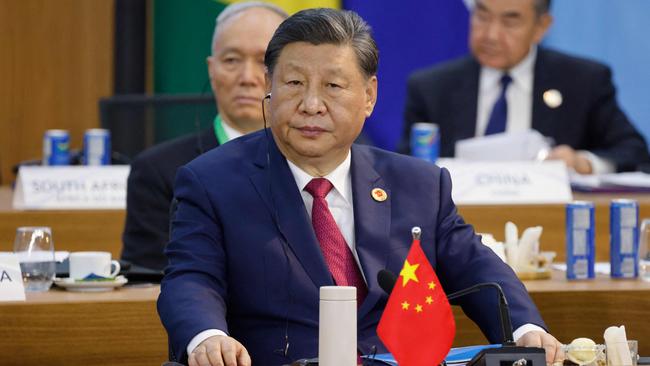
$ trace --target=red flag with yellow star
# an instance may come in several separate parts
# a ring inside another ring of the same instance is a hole
[[[411,247],[378,326],[378,335],[400,366],[431,366],[439,364],[443,361],[450,349],[455,335],[455,323],[451,308],[446,296],[432,267],[422,250],[419,239],[414,239]]]

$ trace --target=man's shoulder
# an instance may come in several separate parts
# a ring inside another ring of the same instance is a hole
[[[541,62],[543,67],[550,69],[555,69],[575,75],[578,74],[600,72],[606,72],[610,69],[608,66],[596,60],[571,54],[553,49],[545,48],[540,47],[538,51],[538,62]]]
[[[272,138],[270,131],[268,135],[262,130],[245,135],[221,145],[218,149],[214,149],[202,154],[187,164],[188,167],[193,170],[222,170],[227,171],[244,165],[248,162],[253,162],[257,156],[258,152],[262,145],[266,147],[267,141],[264,139]]]
[[[142,177],[153,174],[161,175],[168,180],[173,180],[176,170],[181,166],[187,163],[199,155],[199,143],[202,133],[194,133],[160,143],[143,151],[136,156],[131,163],[131,176],[138,176]]]
[[[354,144],[353,147],[353,159],[356,153],[356,155],[367,160],[376,170],[383,173],[408,174],[414,176],[419,175],[423,173],[428,176],[432,174],[437,175],[440,171],[439,167],[422,159],[416,158],[411,156],[393,152],[370,146]]]
[[[171,163],[184,160],[181,165],[188,162],[199,155],[201,139],[205,133],[212,131],[210,129],[199,133],[194,133],[178,137],[174,139],[166,141],[151,147],[143,151],[134,158],[134,164],[143,163],[149,164],[158,162],[163,163]]]
[[[409,77],[409,82],[411,83],[435,81],[440,82],[448,81],[449,82],[454,82],[459,79],[463,79],[467,77],[468,70],[478,69],[478,65],[474,59],[470,56],[463,57],[443,62],[424,68],[414,71]]]

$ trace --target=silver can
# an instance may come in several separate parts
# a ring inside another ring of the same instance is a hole
[[[567,268],[566,275],[567,279],[593,279],[595,276],[595,229],[594,206],[593,202],[579,201],[570,202],[566,207],[566,254]]]
[[[639,207],[637,201],[628,199],[617,199],[611,201],[610,210],[610,252],[611,278],[634,278],[638,277],[638,246],[639,230],[638,223]]]
[[[111,159],[111,140],[110,131],[105,129],[87,129],[84,135],[84,146],[83,161],[85,165],[90,165],[94,166],[101,165],[110,165]]]

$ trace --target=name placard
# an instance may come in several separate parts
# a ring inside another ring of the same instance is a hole
[[[9,301],[26,301],[25,292],[23,284],[22,276],[18,258],[14,253],[0,253],[0,302]]]
[[[126,188],[130,165],[116,165],[112,166],[55,166],[51,167],[33,166],[20,167],[13,199],[13,206],[17,209],[45,210],[58,209],[124,209],[126,205]]]
[[[558,161],[531,162],[527,161],[507,162],[480,162],[451,159],[438,159],[437,164],[448,169],[451,175],[453,184],[452,197],[456,204],[465,205],[514,204],[562,204],[572,201],[572,195],[566,166],[564,162]]]

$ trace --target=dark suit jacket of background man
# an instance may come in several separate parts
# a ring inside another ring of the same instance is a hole
[[[168,263],[163,251],[169,240],[169,216],[170,206],[173,196],[173,185],[177,169],[195,158],[202,153],[218,146],[216,136],[213,127],[203,131],[162,143],[144,151],[135,158],[132,163],[127,185],[127,210],[125,226],[123,234],[123,249],[121,258],[135,264],[157,270],[163,270]]]
[[[635,170],[639,165],[648,163],[650,159],[646,143],[618,106],[609,68],[593,61],[574,57],[539,47],[534,72],[532,111],[532,128],[554,139],[556,144],[566,144],[577,150],[587,150],[603,158],[613,161],[619,170]],[[398,150],[403,153],[409,153],[409,137],[412,124],[416,122],[431,122],[440,125],[441,143],[440,156],[453,156],[456,141],[475,137],[480,66],[474,58],[467,57],[415,72],[409,79],[405,110],[403,135]],[[550,89],[556,89],[562,94],[563,102],[558,108],[553,109],[544,104],[543,93]]]
[[[261,131],[232,141],[201,156],[179,170],[175,186],[175,196],[179,202],[175,217],[172,221],[172,238],[165,251],[171,263],[163,280],[158,310],[176,355],[183,359],[190,340],[201,331],[213,328],[223,330],[247,347],[254,364],[270,365],[283,364],[298,358],[317,356],[319,287],[334,284],[321,252],[300,193],[286,161],[269,135],[270,143]],[[510,269],[490,249],[483,245],[471,226],[464,223],[451,199],[451,180],[448,172],[421,160],[357,144],[352,146],[351,168],[356,248],[364,275],[369,287],[369,294],[358,310],[358,346],[366,354],[376,345],[380,353],[386,351],[376,335],[376,327],[388,297],[377,283],[377,272],[385,268],[398,274],[412,242],[411,227],[422,227],[422,246],[447,293],[487,280],[500,282],[507,294],[515,329],[527,322],[545,326],[525,288]],[[502,338],[497,313],[496,294],[488,290],[460,302],[465,312],[478,324],[491,342],[500,342]],[[383,202],[374,201],[370,193],[374,187],[387,191],[388,199]],[[288,357],[282,357],[286,323],[290,342]]]

